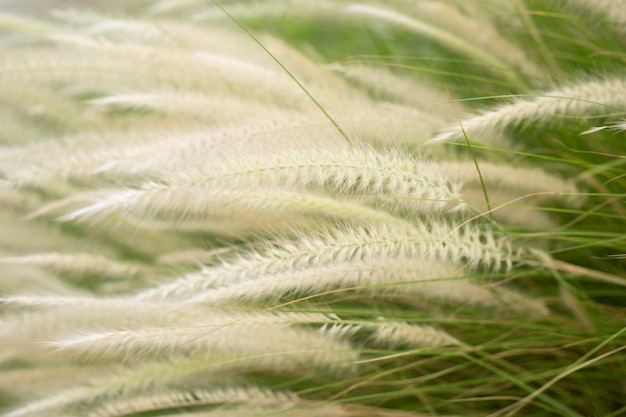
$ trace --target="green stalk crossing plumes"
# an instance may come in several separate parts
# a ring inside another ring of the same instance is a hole
[[[24,11],[30,2],[0,2],[9,11],[0,16],[0,327],[0,415],[15,417],[299,416],[402,417],[451,416],[617,416],[623,414],[626,274],[624,266],[626,94],[623,11],[609,1],[462,0],[434,1],[175,0],[75,2],[75,10],[40,10],[36,19]]]

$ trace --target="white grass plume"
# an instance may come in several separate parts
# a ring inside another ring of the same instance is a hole
[[[16,257],[0,257],[0,264],[27,264],[38,265],[49,267],[54,270],[76,274],[81,274],[121,279],[132,279],[143,272],[148,272],[140,264],[136,265],[129,263],[115,261],[103,256],[84,253],[63,254],[61,253],[42,253]]]
[[[397,301],[406,301],[408,305],[420,300],[432,300],[461,306],[478,306],[495,308],[500,311],[513,311],[534,316],[546,316],[548,311],[542,302],[500,287],[489,288],[484,284],[476,283],[464,278],[466,271],[458,265],[431,261],[400,258],[380,258],[370,257],[366,259],[293,271],[287,271],[259,276],[250,276],[242,281],[232,280],[225,280],[219,283],[213,281],[214,287],[198,293],[189,299],[189,303],[199,303],[211,306],[248,305],[264,305],[273,306],[284,300],[308,299],[331,294],[340,294],[344,291],[362,293],[378,298],[388,297]],[[206,274],[209,281],[210,275]]]
[[[402,224],[406,222],[385,211],[368,207],[359,200],[339,199],[313,193],[293,192],[259,188],[246,190],[242,188],[235,190],[217,188],[198,194],[192,190],[181,189],[174,199],[161,201],[155,195],[149,200],[126,209],[122,212],[127,220],[143,228],[150,228],[154,230],[201,231],[227,235],[242,236],[249,232],[264,230],[269,232],[288,231],[297,227],[328,219],[338,219],[353,223],[372,222],[376,224]],[[93,218],[105,218],[109,213],[111,203],[115,204],[129,195],[133,198],[138,195],[143,201],[143,191],[126,190],[121,192],[99,193],[87,193],[68,198],[34,212],[32,216],[40,216],[49,213],[63,213],[68,207],[95,200],[96,203],[74,211],[70,214],[61,216],[64,221],[79,220],[84,221]]]
[[[127,110],[150,110],[162,114],[179,118],[200,119],[204,121],[208,119],[221,124],[229,124],[242,121],[242,119],[263,121],[274,114],[285,113],[286,110],[270,103],[251,98],[234,97],[224,94],[217,94],[211,95],[182,90],[184,91],[161,91],[126,93],[119,93],[89,101],[92,105],[102,110],[114,111]]]
[[[108,372],[101,372],[90,379],[89,383],[54,393],[14,411],[18,415],[65,415],[69,412],[88,412],[100,403],[106,408],[106,403],[130,401],[137,395],[146,398],[151,394],[177,390],[182,386],[190,390],[194,388],[205,391],[211,389],[216,395],[223,390],[252,390],[249,392],[266,391],[263,387],[250,384],[231,374],[251,366],[258,367],[260,362],[264,361],[264,366],[273,366],[280,362],[280,357],[255,358],[251,361],[230,361],[225,358],[203,352],[196,355],[175,355],[166,359],[162,358],[156,361],[147,361],[115,367],[107,363]],[[283,392],[276,392],[277,397],[281,399]],[[93,369],[83,364],[82,369]],[[74,373],[78,372],[74,366]]]
[[[369,5],[354,4],[346,8],[346,12],[356,14],[363,14],[379,20],[401,26],[440,43],[445,47],[449,48],[482,64],[491,71],[495,72],[504,79],[518,85],[523,85],[516,73],[513,66],[502,59],[497,48],[487,50],[468,41],[466,29],[470,29],[470,33],[479,33],[484,29],[474,23],[463,19],[458,13],[455,17],[465,23],[465,33],[454,33],[458,26],[458,22],[446,28],[439,27],[428,21],[393,10]],[[519,56],[522,52],[518,50],[517,54],[513,52],[513,59],[519,63]],[[450,16],[443,10],[441,21],[445,22]],[[515,47],[503,49],[507,52],[518,49]],[[524,67],[529,67],[527,59]],[[445,8],[445,4],[439,6]],[[504,39],[499,41],[505,43]]]
[[[108,401],[88,411],[86,417],[118,417],[126,415],[130,412],[147,412],[154,410],[175,409],[179,407],[189,407],[218,404],[223,406],[233,404],[247,404],[254,403],[259,406],[266,405],[283,406],[294,402],[297,397],[292,394],[284,392],[274,393],[251,388],[224,388],[215,390],[191,389],[170,389],[155,393],[147,393],[143,395],[137,395],[127,398],[119,398],[114,401]]]
[[[93,40],[84,36],[68,35],[57,35],[52,38],[56,43],[83,48],[90,54],[94,54],[94,62],[106,64],[107,60],[113,61],[110,65],[117,69],[119,75],[115,78],[117,88],[133,89],[150,87],[152,89],[158,89],[160,85],[173,83],[189,89],[195,89],[221,91],[239,91],[242,96],[261,98],[269,96],[276,100],[281,100],[292,105],[304,104],[304,94],[292,88],[291,81],[282,74],[252,62],[234,57],[201,50],[186,51],[172,48],[168,49],[130,43],[123,44],[101,40]],[[131,62],[117,63],[119,57],[133,57]],[[76,65],[80,63],[80,58],[74,58],[64,65]],[[159,67],[159,72],[150,75],[151,68]],[[183,82],[178,75],[182,71],[187,75]],[[63,72],[58,72],[58,76],[64,76]],[[131,72],[134,66],[135,73]]]
[[[582,193],[575,181],[551,174],[542,169],[537,167],[496,163],[485,161],[479,161],[481,176],[477,174],[474,162],[452,161],[442,161],[438,164],[450,179],[465,184],[464,189],[468,188],[470,184],[477,188],[480,184],[481,177],[490,195],[490,200],[494,201],[492,195],[496,192],[501,190],[513,195],[517,193],[519,197],[528,194],[533,195],[538,202],[544,202],[548,198],[558,199],[571,207],[580,207],[585,201],[584,197],[575,195]]]
[[[252,386],[247,387],[227,386],[220,388],[216,387],[212,390],[204,389],[185,389],[167,388],[151,392],[135,393],[131,396],[118,392],[106,392],[100,393],[96,390],[89,388],[79,388],[36,402],[7,414],[7,417],[28,417],[41,415],[75,417],[83,416],[98,417],[116,417],[124,415],[129,409],[137,412],[173,408],[187,405],[228,404],[247,403],[253,401],[257,401],[262,404],[285,402],[296,399],[295,395],[285,392],[272,393],[271,391]],[[100,402],[95,401],[99,393],[102,397]]]
[[[340,73],[349,80],[354,81],[366,87],[384,99],[414,106],[424,111],[432,117],[437,116],[441,118],[441,122],[454,120],[454,112],[449,103],[449,99],[444,90],[440,91],[430,86],[396,74],[385,68],[385,63],[381,63],[379,66],[347,62],[329,64],[329,69]]]
[[[86,383],[108,371],[106,366],[86,366],[79,368],[72,364],[43,364],[39,367],[16,369],[3,371],[0,380],[0,391],[5,395],[24,400],[31,399],[33,392],[44,393],[50,393],[64,389],[70,389],[78,384]]]
[[[46,361],[44,353],[52,350],[42,343],[80,332],[86,332],[95,328],[105,329],[123,325],[125,329],[139,329],[143,327],[154,327],[160,324],[179,320],[174,323],[199,321],[202,316],[202,310],[191,308],[182,309],[177,305],[167,305],[152,303],[130,303],[126,300],[109,298],[105,299],[94,297],[78,297],[74,293],[72,297],[56,296],[41,297],[33,296],[17,296],[3,299],[3,310],[7,310],[0,318],[1,323],[0,336],[3,342],[3,348],[11,351],[10,356],[14,358],[28,358],[32,361]],[[19,307],[18,311],[12,310]]]
[[[258,363],[263,364],[265,357],[277,357],[272,361],[284,367],[303,366],[321,367],[333,369],[350,368],[358,355],[347,342],[331,337],[327,332],[324,338],[314,330],[296,327],[293,325],[313,324],[331,321],[322,315],[316,315],[277,313],[239,313],[231,311],[215,311],[215,315],[208,312],[205,320],[199,322],[173,321],[168,326],[152,327],[148,326],[133,330],[114,330],[98,332],[55,340],[49,344],[56,349],[77,351],[88,353],[99,352],[99,356],[114,356],[132,357],[144,359],[165,354],[202,352],[207,351],[236,360],[254,360],[258,357]]]
[[[485,132],[534,124],[546,125],[551,124],[566,124],[568,118],[576,118],[609,115],[617,111],[622,111],[626,106],[626,80],[621,77],[608,77],[604,79],[595,79],[591,81],[584,81],[547,92],[536,97],[521,98],[508,105],[502,105],[490,111],[486,111],[479,115],[459,121],[465,132],[472,141],[482,142]],[[462,132],[458,126],[436,136],[431,142],[458,140],[462,139]]]
[[[415,208],[435,209],[459,202],[457,184],[449,181],[438,172],[436,165],[395,154],[383,154],[370,149],[323,149],[250,156],[237,159],[231,158],[219,161],[209,159],[198,169],[180,167],[177,173],[166,182],[146,182],[141,189],[118,191],[103,199],[97,199],[95,203],[66,215],[65,220],[87,218],[104,213],[119,212],[123,214],[132,214],[136,211],[172,212],[178,215],[203,211],[215,203],[202,197],[207,193],[211,194],[216,188],[246,189],[275,187],[290,190],[309,191],[324,191],[336,195],[397,200]]]
[[[412,228],[386,227],[388,226],[362,228],[356,227],[343,230],[330,230],[326,233],[315,236],[302,236],[297,243],[286,241],[280,246],[242,256],[239,260],[213,268],[207,268],[199,274],[191,274],[178,280],[146,291],[138,295],[138,300],[179,300],[226,283],[232,283],[253,277],[285,271],[295,271],[318,266],[339,264],[353,260],[365,260],[371,258],[383,258],[391,256],[412,257],[432,262],[442,262],[454,264],[466,264],[472,268],[483,267],[499,268],[503,265],[511,266],[515,257],[507,241],[498,240],[489,230],[483,230],[470,224],[460,228],[441,221],[434,221],[429,224],[419,224]]]
[[[376,345],[394,348],[403,347],[417,348],[427,346],[427,347],[453,345],[458,345],[461,343],[444,331],[432,326],[421,324],[409,324],[405,322],[395,322],[383,321],[383,322],[373,326],[374,330],[370,337]]]
[[[611,124],[603,126],[597,126],[584,131],[579,134],[584,135],[594,133],[605,130],[613,131],[619,133],[626,131],[626,120],[622,120],[624,121],[615,122]]]

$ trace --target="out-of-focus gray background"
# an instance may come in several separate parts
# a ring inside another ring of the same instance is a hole
[[[114,0],[26,0],[0,0],[0,13],[15,13],[42,17],[50,14],[50,12],[56,9],[69,9],[67,8],[77,9],[89,7],[91,8],[100,6],[108,10],[114,10],[125,2]]]

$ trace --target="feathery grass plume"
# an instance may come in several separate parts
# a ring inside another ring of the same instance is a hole
[[[567,207],[577,208],[583,205],[585,198],[575,182],[549,173],[540,168],[480,161],[481,175],[477,174],[475,164],[471,162],[457,161],[443,161],[438,164],[449,177],[463,184],[462,198],[470,205],[480,211],[484,211],[494,207],[491,213],[498,221],[509,224],[525,224],[529,226],[556,226],[554,220],[546,213],[542,212],[542,206],[549,200],[558,201]],[[488,193],[490,205],[484,204],[482,187],[484,185]]]
[[[193,273],[172,282],[161,285],[138,294],[137,299],[148,301],[185,299],[202,291],[257,277],[279,272],[296,271],[319,266],[340,265],[345,262],[366,261],[371,258],[399,256],[405,258],[415,258],[430,262],[465,264],[471,267],[486,267],[499,268],[503,264],[510,268],[516,257],[508,242],[496,238],[490,233],[474,226],[454,227],[444,222],[435,222],[431,224],[418,224],[413,227],[382,226],[356,227],[343,230],[331,230],[312,236],[303,236],[295,243],[290,239],[279,245],[274,245],[261,252],[253,252],[242,256],[233,262],[228,262],[216,267],[204,269],[198,273]]]
[[[446,333],[434,327],[426,325],[412,325],[404,322],[394,323],[386,322],[377,326],[371,336],[375,343],[392,347],[402,346],[407,347],[439,346],[452,345],[459,345],[458,341]]]
[[[97,399],[93,389],[85,388],[40,401],[9,413],[6,417],[25,417],[39,415],[43,412],[51,416],[71,416],[116,417],[134,413],[173,409],[206,405],[234,404],[243,403],[278,404],[287,402],[294,398],[288,393],[271,393],[255,387],[226,387],[222,386],[211,390],[194,388],[182,389],[162,389],[155,392],[138,392],[130,397],[125,396],[123,392],[103,394],[100,402],[91,402],[90,397]]]
[[[77,368],[75,365],[47,366],[43,364],[39,367],[7,370],[3,371],[3,377],[0,381],[0,392],[9,397],[21,400],[28,400],[32,398],[33,392],[46,393],[52,392],[56,390],[74,387],[78,383],[87,383],[91,380],[104,372],[107,372],[106,367],[96,366]]]
[[[486,288],[482,285],[463,278],[464,271],[462,267],[453,264],[443,265],[437,262],[390,257],[378,259],[370,257],[365,261],[354,261],[336,265],[308,268],[296,272],[288,271],[247,278],[240,282],[234,279],[229,282],[219,283],[213,282],[214,287],[197,293],[189,301],[215,306],[266,304],[270,306],[286,299],[307,299],[343,291],[364,293],[382,299],[386,297],[410,305],[419,300],[428,300],[454,304],[458,306],[475,306],[491,307],[504,311],[515,311],[532,315],[548,315],[547,310],[541,302],[502,288]]]
[[[620,122],[616,122],[610,125],[604,126],[597,126],[580,133],[582,135],[598,132],[603,130],[607,130],[614,131],[618,133],[620,133],[626,131],[626,121],[622,121]]]
[[[261,405],[265,403],[274,404],[282,404],[292,399],[287,395],[274,395],[266,394],[262,396],[257,393],[247,392],[243,389],[220,390],[210,391],[181,389],[166,391],[161,393],[145,395],[136,395],[128,399],[124,399],[103,404],[90,411],[87,415],[91,417],[115,417],[135,412],[148,412],[153,410],[174,409],[181,405],[188,407],[192,407],[200,405],[240,403],[257,403]]]
[[[245,114],[247,119],[265,119],[268,115],[271,105],[255,100],[238,98],[227,95],[208,95],[185,91],[156,91],[149,93],[136,93],[116,94],[92,100],[91,104],[97,107],[110,112],[123,111],[152,111],[158,114],[163,113],[192,119],[213,119],[217,123],[232,123],[242,119],[242,114]],[[280,113],[281,108],[276,108],[276,113]]]
[[[371,90],[385,100],[391,100],[424,109],[431,118],[438,116],[442,118],[441,123],[448,122],[454,119],[454,112],[448,104],[449,99],[443,90],[439,91],[427,84],[416,82],[415,80],[397,75],[385,68],[385,61],[378,66],[348,62],[334,63],[327,67],[333,70],[339,72],[347,78]]]
[[[534,66],[522,49],[503,38],[491,27],[488,21],[467,18],[456,7],[442,2],[418,1],[407,5],[413,16],[395,10],[361,5],[352,5],[347,8],[348,13],[363,13],[379,20],[401,26],[426,38],[431,38],[439,43],[445,48],[449,48],[468,58],[477,62],[487,70],[497,72],[504,78],[516,84],[523,85],[518,73],[524,76],[535,77],[540,74],[539,69]]]
[[[162,183],[154,182],[145,183],[141,188],[108,193],[103,196],[86,194],[85,198],[79,194],[68,198],[67,203],[94,200],[92,204],[63,216],[63,220],[88,219],[117,212],[132,218],[193,219],[234,217],[241,218],[266,212],[264,218],[271,221],[272,211],[276,210],[298,212],[289,208],[302,206],[302,211],[315,211],[314,205],[306,203],[307,195],[273,193],[272,188],[311,192],[327,190],[330,195],[357,198],[367,196],[383,202],[391,200],[415,209],[436,209],[459,201],[455,183],[448,181],[436,171],[436,165],[403,158],[392,154],[386,155],[367,149],[340,149],[336,151],[312,149],[306,152],[294,152],[245,157],[235,160],[231,157],[217,161],[211,158],[197,168],[193,165],[176,169],[177,175]],[[51,208],[55,208],[65,203],[52,203]],[[268,188],[267,192],[258,192],[259,188]],[[233,193],[229,189],[242,190]]]
[[[625,298],[624,177],[624,32],[617,1],[455,0],[328,1],[227,0],[85,1],[68,10],[40,9],[34,18],[24,8],[61,2],[1,2],[6,10],[0,17],[0,359],[0,415],[13,416],[231,416],[256,415],[430,417],[623,415]]]
[[[79,276],[84,275],[101,276],[122,279],[132,279],[136,276],[141,273],[142,265],[134,265],[117,262],[102,256],[87,254],[74,254],[46,253],[15,257],[0,257],[0,263],[5,264],[28,264],[46,266],[61,271]]]
[[[172,352],[183,353],[202,351],[216,352],[221,356],[244,359],[259,357],[262,364],[264,356],[278,356],[281,366],[343,367],[356,360],[356,353],[351,349],[349,344],[326,335],[322,338],[316,331],[294,328],[293,323],[313,323],[328,322],[328,318],[319,315],[267,314],[237,314],[227,311],[207,312],[205,319],[199,322],[192,322],[162,317],[164,327],[145,327],[135,330],[113,330],[65,338],[51,343],[55,349],[84,351],[88,353],[97,352],[104,357],[113,356],[144,359]]]
[[[576,118],[582,118],[605,117],[616,113],[620,115],[626,105],[626,81],[622,76],[579,82],[565,87],[545,92],[537,97],[521,98],[507,105],[501,105],[495,109],[460,121],[463,132],[456,126],[449,131],[439,134],[432,139],[433,142],[452,140],[458,140],[464,134],[469,136],[473,140],[481,142],[483,132],[508,128],[522,127],[530,125],[564,124]]]
[[[575,195],[581,192],[573,181],[550,174],[544,170],[534,167],[515,166],[485,162],[480,162],[482,177],[490,192],[500,189],[510,191],[517,191],[521,194],[537,194],[552,191],[557,199],[560,195],[567,204],[573,207],[580,207],[584,202],[584,197]],[[479,178],[472,164],[467,162],[451,162],[444,161],[439,163],[448,177],[464,184],[479,182]],[[538,195],[540,201],[546,198]]]
[[[3,265],[3,279],[0,285],[0,295],[20,293],[21,292],[30,292],[34,289],[38,289],[41,293],[49,293],[71,295],[75,295],[77,291],[76,287],[65,282],[57,276],[40,268],[30,265],[10,265]]]

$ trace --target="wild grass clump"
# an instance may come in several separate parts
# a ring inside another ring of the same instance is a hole
[[[8,417],[63,416],[492,416],[617,416],[625,414],[626,324],[626,140],[626,36],[622,3],[603,1],[296,1],[242,1],[155,0],[58,10],[38,19],[10,11],[0,16],[0,413]]]

